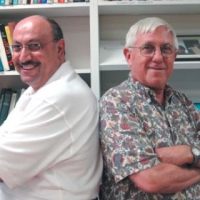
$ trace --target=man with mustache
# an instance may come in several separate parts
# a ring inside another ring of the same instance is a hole
[[[165,21],[159,18],[153,17],[149,17],[138,21],[131,27],[126,37],[126,44],[124,49],[124,53],[127,63],[130,67],[130,73],[128,79],[119,85],[106,92],[102,98],[100,104],[100,133],[102,149],[104,161],[104,168],[103,179],[100,191],[100,200],[200,200],[200,114],[191,101],[183,94],[173,89],[167,83],[173,71],[173,66],[177,55],[178,43],[174,29]]]
[[[40,16],[30,16],[20,21],[16,26],[13,35],[13,62],[22,79],[29,87],[22,95],[14,109],[0,128],[0,175],[1,179],[0,188],[0,200],[7,200],[89,200],[97,198],[102,171],[102,163],[101,154],[99,149],[98,128],[98,105],[95,97],[91,90],[70,65],[69,61],[65,61],[65,43],[62,31],[60,27],[54,20]]]

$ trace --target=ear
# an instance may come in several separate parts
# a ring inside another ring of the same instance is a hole
[[[130,67],[131,65],[131,52],[128,48],[124,48],[123,52],[127,62]]]
[[[64,54],[65,52],[65,43],[64,39],[60,39],[57,43],[57,47],[59,55],[60,54]]]

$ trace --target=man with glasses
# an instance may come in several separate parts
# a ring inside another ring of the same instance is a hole
[[[127,35],[124,53],[127,62],[130,67],[130,73],[128,79],[119,85],[111,89],[105,93],[100,102],[100,135],[104,161],[104,166],[103,179],[100,191],[100,200],[190,200],[200,200],[200,194],[200,114],[195,108],[193,104],[184,94],[180,93],[172,88],[167,84],[168,80],[172,73],[175,59],[176,59],[178,46],[176,35],[172,27],[165,21],[159,18],[151,17],[139,21],[131,27]]]
[[[16,69],[19,73],[23,82],[29,85],[28,89],[25,91],[17,103],[14,109],[0,128],[0,200],[88,200],[97,199],[102,172],[102,161],[99,146],[98,120],[99,118],[97,101],[91,90],[70,65],[69,61],[65,61],[65,43],[62,31],[60,27],[54,20],[40,16],[31,16],[21,20],[16,26],[13,35],[13,59]]]

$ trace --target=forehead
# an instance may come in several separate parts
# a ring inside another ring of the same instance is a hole
[[[16,26],[14,30],[13,36],[13,40],[29,40],[39,38],[43,39],[52,37],[51,36],[52,30],[50,23],[44,19],[37,17],[33,18],[30,18],[20,21]]]
[[[145,43],[149,42],[154,43],[168,43],[173,44],[173,36],[171,32],[167,30],[167,28],[163,26],[161,26],[157,28],[152,32],[144,33],[138,33],[136,39],[136,43]]]

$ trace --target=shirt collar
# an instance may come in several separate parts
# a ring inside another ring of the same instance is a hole
[[[131,72],[129,74],[128,80],[128,84],[132,87],[134,88],[131,88],[140,92],[140,95],[142,95],[146,101],[150,102],[149,103],[153,101],[156,101],[156,95],[154,90],[141,84],[141,83],[133,79]],[[173,89],[167,84],[166,85],[164,91],[165,98],[165,102],[167,102],[171,101],[171,99],[174,93]]]

